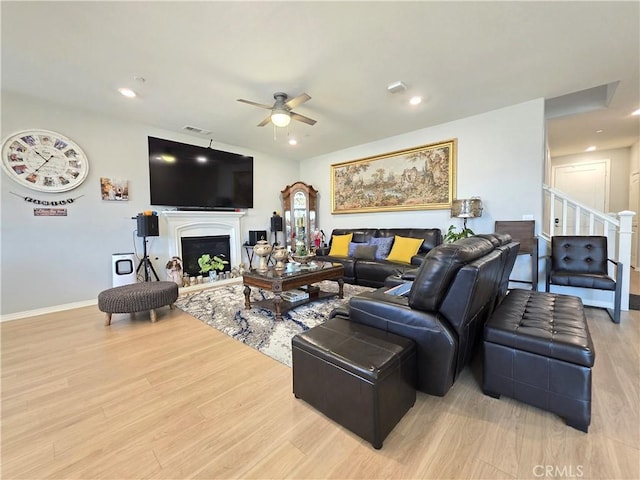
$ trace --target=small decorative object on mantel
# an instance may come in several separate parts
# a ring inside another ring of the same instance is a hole
[[[178,286],[182,286],[183,284],[182,272],[183,268],[182,260],[178,256],[174,256],[167,262],[166,266],[167,280],[175,282]]]

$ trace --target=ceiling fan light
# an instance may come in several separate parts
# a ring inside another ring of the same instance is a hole
[[[284,127],[288,126],[291,120],[289,112],[282,110],[274,110],[271,115],[271,120],[274,125],[278,127]]]

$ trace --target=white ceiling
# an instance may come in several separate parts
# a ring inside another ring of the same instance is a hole
[[[548,99],[620,81],[607,109],[549,120],[549,142],[552,156],[581,152],[592,143],[603,149],[628,146],[638,140],[640,119],[629,114],[640,106],[640,4],[636,2],[184,2],[2,2],[2,89],[47,99],[51,101],[180,132],[185,125],[212,131],[212,135],[194,135],[194,143],[208,146],[209,140],[253,149],[285,158],[302,159],[542,97]],[[238,97],[270,105],[277,90],[295,96],[306,91],[313,99],[293,110],[318,121],[315,127],[293,121],[288,133],[300,142],[294,147],[287,145],[287,129],[279,129],[276,141],[272,126],[256,127],[269,111],[235,101]],[[405,93],[390,94],[386,86],[400,79],[409,86]],[[116,92],[121,85],[135,89],[140,97],[130,101]],[[427,99],[417,107],[409,107],[406,100],[416,93]]]

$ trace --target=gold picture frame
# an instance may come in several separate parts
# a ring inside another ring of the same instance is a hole
[[[331,165],[332,214],[411,210],[449,209],[455,196],[457,151],[457,138],[445,141],[351,161]]]

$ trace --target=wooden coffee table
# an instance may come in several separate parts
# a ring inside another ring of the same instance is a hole
[[[263,288],[270,291],[274,294],[274,298],[254,302],[253,305],[260,306],[275,312],[276,320],[282,320],[282,314],[298,306],[324,298],[334,296],[343,297],[343,282],[344,269],[342,264],[326,262],[313,262],[307,265],[292,263],[287,263],[285,269],[279,270],[270,267],[267,271],[260,271],[253,269],[243,275],[245,302],[245,309],[250,309],[252,305],[250,299],[251,287]],[[297,288],[309,292],[309,298],[301,301],[291,302],[284,300],[281,295],[283,291],[293,290]],[[313,284],[325,280],[332,280],[338,283],[338,292],[325,292]]]

